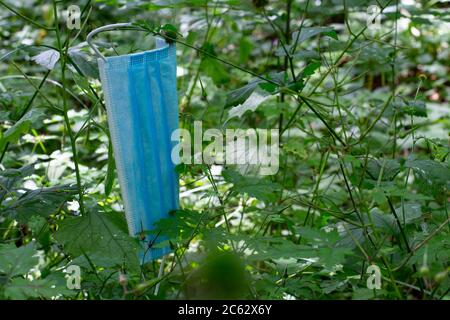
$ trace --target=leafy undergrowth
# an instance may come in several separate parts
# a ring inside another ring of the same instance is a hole
[[[375,3],[363,0],[315,1],[182,1],[172,4],[131,1],[124,8],[123,1],[71,1],[81,7],[81,30],[68,30],[63,14],[65,6],[47,1],[24,1],[20,8],[14,1],[1,0],[0,95],[0,299],[177,299],[181,298],[322,299],[449,299],[450,278],[449,161],[449,32],[449,4],[443,1],[379,1],[381,24],[377,30],[366,25],[367,6]],[[148,50],[155,34],[177,43],[180,126],[193,131],[194,121],[201,120],[204,129],[260,128],[277,129],[280,136],[279,170],[275,175],[252,175],[252,167],[212,164],[179,164],[181,209],[156,224],[155,231],[173,251],[167,258],[142,265],[137,253],[143,246],[140,239],[128,235],[110,141],[104,102],[95,56],[84,41],[88,32],[98,26],[132,20],[132,29],[103,35],[96,42],[106,56]],[[379,290],[366,285],[373,279],[368,267],[374,265],[381,271]],[[70,269],[80,267],[81,283],[78,289]],[[162,262],[165,275],[157,277]]]

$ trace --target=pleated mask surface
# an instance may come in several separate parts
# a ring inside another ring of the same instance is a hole
[[[175,165],[171,158],[171,152],[174,144],[171,140],[171,133],[178,128],[178,106],[176,84],[176,56],[175,45],[166,43],[163,39],[157,38],[156,49],[139,53],[98,59],[101,81],[106,101],[108,121],[118,175],[129,232],[133,237],[155,229],[155,221],[169,216],[170,211],[179,209],[179,192],[178,177],[175,171]],[[170,251],[170,247],[160,245],[165,240],[157,234],[146,233],[145,244],[140,256],[141,261],[145,262],[161,257]]]

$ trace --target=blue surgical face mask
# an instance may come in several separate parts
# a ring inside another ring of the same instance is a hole
[[[174,44],[167,44],[164,40],[157,38],[156,49],[140,53],[99,59],[100,75],[106,102],[109,127],[128,226],[130,234],[134,236],[155,229],[154,223],[160,219],[168,217],[170,211],[179,209],[179,191],[178,180],[171,154],[174,142],[170,141],[172,132],[178,128],[178,106],[176,84],[176,52]],[[157,248],[150,247],[164,240],[156,234],[146,233],[146,245],[140,258],[144,262],[163,256],[169,252],[169,247]]]

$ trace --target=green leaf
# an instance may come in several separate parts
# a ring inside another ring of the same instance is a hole
[[[14,244],[0,244],[0,273],[6,274],[10,277],[27,274],[30,270],[38,265],[39,261],[38,252],[36,251],[34,243],[30,243],[22,247],[17,248]]]
[[[253,43],[246,37],[242,37],[239,42],[239,55],[240,63],[246,63],[248,60],[251,54],[253,47]]]
[[[216,56],[214,45],[210,43],[207,43],[202,47],[203,51],[207,52],[211,55],[204,55],[201,65],[201,70],[213,80],[214,84],[218,85],[222,85],[230,81],[229,73],[224,67],[224,65],[213,57]]]
[[[259,88],[263,89],[263,90],[268,92],[274,95],[279,87],[276,85],[272,83],[266,82],[262,82],[260,83],[259,84]]]
[[[126,233],[118,224],[117,218],[113,214],[102,212],[100,207],[90,209],[86,215],[79,217],[69,217],[59,223],[59,228],[54,237],[63,245],[65,251],[74,257],[77,257],[86,254],[93,261],[100,266],[107,267],[127,263],[128,266],[133,267],[138,266],[138,246],[135,240]]]
[[[210,77],[216,85],[222,85],[226,83],[230,80],[229,74],[225,69],[222,63],[213,58],[207,57],[205,57],[202,63],[201,69],[202,69],[204,73]]]
[[[287,152],[293,154],[302,159],[306,159],[308,155],[308,151],[306,147],[305,146],[304,142],[299,139],[290,138],[287,142],[283,144],[283,149]]]
[[[52,236],[50,230],[50,226],[46,219],[39,215],[34,215],[28,220],[27,224],[31,231],[33,236],[40,245],[42,245],[44,250],[48,250],[52,242]]]
[[[328,240],[327,239],[327,233],[323,231],[319,230],[316,230],[309,227],[297,227],[296,230],[299,236],[310,241],[318,243],[323,243]]]
[[[427,111],[425,102],[421,100],[415,100],[407,101],[403,99],[397,99],[397,100],[393,102],[393,107],[401,114],[405,114],[418,117],[427,117]]]
[[[321,64],[320,62],[316,61],[310,63],[303,69],[302,74],[303,77],[308,77],[314,74],[317,69],[320,68]]]
[[[318,52],[310,50],[297,50],[293,56],[293,57],[297,57],[303,59],[320,59],[320,56]]]
[[[233,184],[233,188],[239,193],[246,193],[251,196],[261,200],[265,202],[273,202],[277,200],[278,195],[281,188],[279,185],[268,180],[255,177],[249,177],[243,176],[237,172],[229,169],[224,170],[222,174],[226,181]]]
[[[427,112],[426,105],[424,101],[417,100],[415,101],[410,101],[407,103],[407,107],[403,109],[404,112],[410,115],[416,116],[419,117],[427,117]]]
[[[317,250],[317,255],[319,259],[318,262],[326,268],[330,270],[335,266],[340,264],[344,264],[345,260],[347,256],[352,254],[352,250],[350,248],[338,247],[325,247]]]
[[[419,264],[423,264],[424,260],[424,255],[426,255],[430,265],[434,264],[439,265],[443,267],[448,267],[448,261],[450,261],[450,238],[448,233],[442,233],[437,235],[428,241],[426,246],[422,246],[411,259],[408,263],[408,265]],[[421,236],[425,238],[425,235]],[[432,230],[429,231],[432,232]]]
[[[151,233],[154,234],[162,233],[159,235],[168,238],[165,240],[175,242],[180,242],[186,240],[190,238],[200,222],[203,220],[208,220],[204,216],[205,214],[196,211],[188,210],[178,210],[170,217],[162,219],[155,223],[156,227]]]
[[[411,168],[415,174],[417,181],[421,191],[426,194],[430,194],[436,196],[444,194],[444,188],[448,190],[450,183],[450,169],[447,164],[431,160],[426,160],[408,159],[405,164],[406,168]]]
[[[291,90],[299,92],[304,88],[305,83],[304,78],[304,76],[301,77],[301,78],[296,81],[289,84],[288,87]]]
[[[34,165],[29,165],[16,169],[7,169],[0,172],[0,199],[4,199],[6,194],[12,192],[15,185],[24,178],[31,175],[34,171]]]
[[[260,105],[272,95],[268,92],[259,88],[254,91],[251,94],[243,103],[229,110],[228,120],[236,117],[240,118],[248,111],[254,112],[258,107]]]
[[[10,200],[5,203],[5,207],[2,213],[20,221],[25,222],[34,214],[46,217],[59,211],[62,205],[67,201],[73,198],[74,195],[78,192],[78,188],[74,186],[65,185],[67,186],[58,186],[33,190],[29,190],[22,194],[21,194],[19,198]]]
[[[370,178],[376,181],[380,178],[381,181],[389,181],[393,179],[400,171],[401,167],[398,161],[394,159],[370,159],[367,164],[367,168],[366,169],[368,174]]]
[[[386,291],[382,289],[380,290],[364,288],[356,288],[354,292],[353,293],[352,299],[355,300],[366,300],[373,299],[377,297],[379,298],[384,296],[385,292]]]
[[[99,78],[99,72],[97,62],[92,58],[77,48],[70,48],[68,52],[68,57],[69,55],[72,64],[82,72],[83,76],[92,78],[97,79]]]
[[[316,250],[309,247],[295,244],[291,241],[278,237],[271,237],[267,236],[263,237],[257,237],[241,239],[242,241],[246,242],[250,249],[254,250],[253,254],[249,256],[249,260],[260,261],[271,259],[291,258],[300,259],[307,259],[317,257]]]
[[[163,37],[168,37],[167,41],[174,41],[178,36],[182,36],[182,34],[178,32],[177,28],[174,25],[170,24],[164,24],[159,28],[160,30],[161,35],[165,36]]]
[[[402,223],[409,224],[410,224],[416,221],[421,218],[422,214],[422,208],[420,204],[418,203],[414,203],[410,202],[412,203],[405,203],[403,207],[394,208],[397,214],[397,215]]]
[[[400,234],[400,230],[397,223],[395,218],[390,211],[386,213],[384,213],[377,208],[374,208],[371,212],[371,221],[366,215],[364,218],[365,223],[370,224],[372,220],[374,224],[378,231],[382,230],[387,234],[396,236]],[[417,222],[421,218],[422,214],[422,209],[420,203],[409,202],[404,204],[404,208],[400,207],[395,208],[396,213],[402,225],[404,224],[408,225]]]
[[[375,187],[373,190],[372,195],[373,200],[380,206],[387,202],[386,196],[382,188]]]
[[[28,132],[33,124],[45,116],[43,110],[39,109],[33,109],[28,112],[18,121],[11,127],[5,131],[2,135],[0,139],[0,150],[3,150],[7,143],[13,143],[19,139],[22,135]]]
[[[67,293],[69,290],[63,287],[58,287],[55,282],[44,279],[36,279],[31,281],[27,279],[19,278],[14,278],[11,282],[7,284],[4,292],[5,296],[11,299],[16,300],[24,300],[28,298],[44,298],[49,299],[53,297]]]
[[[302,43],[306,40],[315,36],[322,33],[329,37],[330,37],[337,40],[338,39],[337,34],[333,28],[329,27],[303,27],[301,31],[300,35],[298,35],[298,31],[292,33],[292,41],[294,44],[296,40],[297,42],[297,36],[298,38],[298,44]]]
[[[229,107],[241,104],[247,99],[256,88],[258,84],[262,82],[263,81],[259,79],[255,79],[251,81],[246,85],[240,88],[231,91],[227,93],[227,98],[226,102],[225,107]]]

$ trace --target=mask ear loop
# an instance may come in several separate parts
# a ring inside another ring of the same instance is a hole
[[[98,58],[100,58],[106,61],[106,58],[102,55],[98,49],[94,44],[92,41],[92,38],[99,33],[103,32],[108,31],[125,28],[131,28],[133,27],[132,23],[118,23],[116,24],[112,24],[103,26],[95,29],[90,32],[87,36],[86,40],[88,44],[94,51]]]

